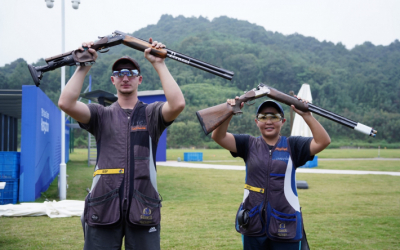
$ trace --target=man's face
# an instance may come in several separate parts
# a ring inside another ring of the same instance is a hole
[[[266,121],[260,121],[256,119],[255,120],[256,123],[261,133],[261,135],[265,138],[273,139],[279,136],[279,134],[283,125],[286,120],[286,119],[283,118],[282,120],[274,122],[272,120],[274,119],[266,119]],[[259,114],[269,114],[274,115],[280,113],[273,107],[266,107],[261,110]]]
[[[137,91],[139,85],[141,84],[142,80],[142,76],[130,76],[123,74],[122,75],[114,74],[115,75],[111,76],[111,80],[116,89],[119,94],[128,95],[132,94],[133,92]]]

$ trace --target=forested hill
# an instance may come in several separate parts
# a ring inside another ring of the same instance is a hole
[[[262,27],[248,22],[226,17],[215,18],[211,21],[205,18],[187,18],[180,16],[175,18],[164,14],[156,25],[150,25],[131,34],[144,39],[151,37],[166,44],[168,48],[212,64],[235,72],[234,78],[231,82],[167,58],[167,65],[183,91],[186,99],[187,105],[183,113],[169,130],[168,145],[172,147],[187,146],[210,146],[210,138],[204,136],[196,117],[195,111],[223,102],[252,88],[261,82],[287,93],[291,91],[297,93],[303,83],[310,83],[314,104],[377,129],[378,133],[377,139],[389,142],[400,142],[400,44],[397,40],[387,46],[375,46],[368,42],[349,50],[342,45],[324,41],[320,42],[314,38],[296,34],[286,36],[276,32],[267,31]],[[101,89],[115,93],[115,89],[109,80],[112,63],[122,55],[129,55],[136,58],[141,65],[144,81],[138,90],[148,90],[161,89],[161,85],[157,76],[151,65],[143,57],[142,53],[121,45],[111,49],[107,54],[101,54],[90,72],[93,79],[93,89]],[[26,84],[33,84],[24,59],[19,59],[0,68],[0,88],[8,88],[17,89]],[[235,117],[232,122],[231,132],[257,134],[257,128],[254,124],[255,107],[260,101],[255,105],[244,108],[244,114],[241,118]],[[333,139],[340,138],[371,140],[364,135],[320,117],[316,116],[326,128]],[[59,95],[60,69],[44,74],[41,88],[55,103]],[[283,132],[288,135],[291,127],[287,124]],[[46,64],[43,59],[34,65]],[[287,118],[290,110],[285,107]],[[42,55],[48,57],[53,55]]]

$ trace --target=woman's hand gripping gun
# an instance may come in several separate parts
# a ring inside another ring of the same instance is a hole
[[[227,103],[221,104],[195,112],[197,116],[205,134],[207,135],[220,125],[232,115],[241,114],[240,106],[243,101],[244,103],[266,96],[289,106],[293,105],[298,109],[305,112],[309,111],[324,117],[338,123],[373,137],[376,136],[377,131],[372,128],[360,123],[351,120],[334,113],[311,104],[302,102],[297,98],[281,92],[275,89],[261,83],[257,87],[247,92],[236,100],[234,107]]]

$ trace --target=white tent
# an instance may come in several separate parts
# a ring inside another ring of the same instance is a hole
[[[295,116],[292,129],[291,136],[292,136],[314,137],[313,136],[310,129],[301,116],[296,113]],[[304,83],[300,89],[300,90],[297,95],[299,97],[309,102],[310,103],[312,103],[312,98],[311,94],[310,85],[306,83]]]

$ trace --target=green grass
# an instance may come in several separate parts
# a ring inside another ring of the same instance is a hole
[[[167,149],[167,160],[171,160],[176,161],[179,156],[183,162],[185,152],[203,152],[203,161],[233,161],[235,160],[227,150],[223,149]],[[317,155],[320,158],[378,158],[378,149],[326,149]],[[400,149],[381,149],[379,155],[380,158],[400,158]]]
[[[400,240],[400,177],[377,175],[360,175],[306,174],[298,173],[297,180],[306,180],[310,188],[306,190],[298,190],[309,243],[312,249],[400,249],[399,238]],[[245,171],[179,168],[158,166],[158,188],[163,197],[161,241],[162,249],[241,249],[241,235],[234,230],[235,214],[242,199]],[[83,249],[83,235],[79,217],[51,219],[46,216],[38,217],[0,217],[0,249]],[[69,185],[67,199],[74,200],[83,200],[87,193],[85,189],[91,185],[93,167],[88,167],[84,158],[85,150],[77,150],[70,157],[67,169]],[[320,167],[325,167],[330,169],[357,168],[358,164],[374,162],[367,166],[372,170],[380,170],[385,167],[387,171],[400,171],[399,161],[319,161]],[[230,156],[222,151],[207,150],[203,151],[205,160],[216,154],[215,160],[231,160]],[[49,200],[57,199],[57,181],[56,180],[44,194]],[[168,150],[168,157],[176,153]]]
[[[322,169],[343,170],[352,170],[375,171],[381,171],[400,172],[400,160],[395,161],[383,160],[352,160],[338,161],[340,160],[334,161],[328,161],[318,160],[318,169]]]
[[[380,159],[381,158],[400,158],[400,149],[382,149],[382,147],[379,151],[377,147],[376,149],[326,149],[319,153],[317,157],[324,158],[377,158],[379,154]]]

